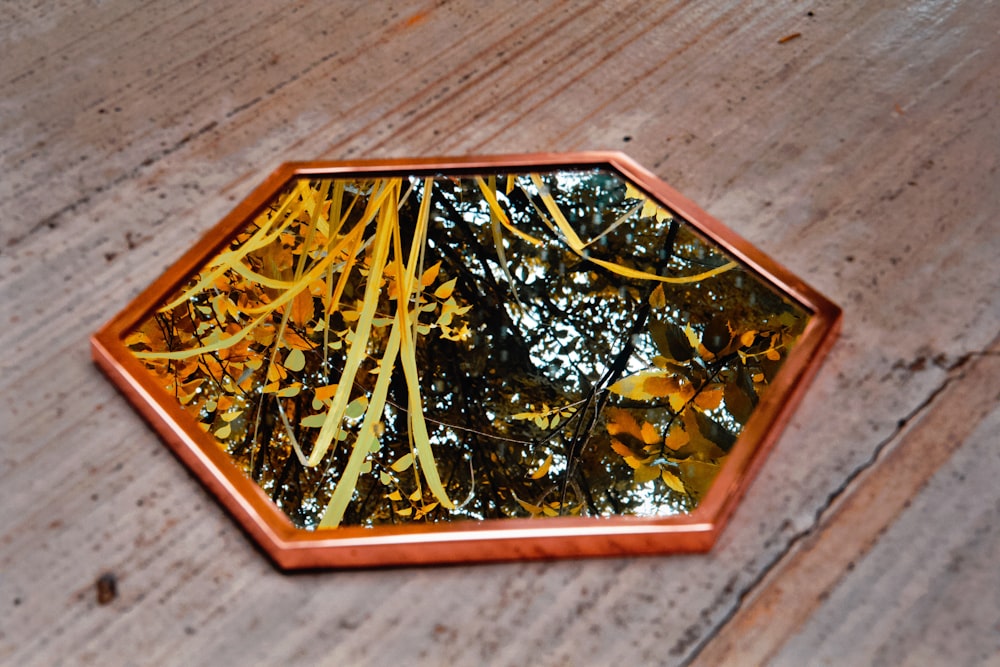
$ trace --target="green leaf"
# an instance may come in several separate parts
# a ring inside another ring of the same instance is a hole
[[[284,364],[285,368],[294,372],[302,371],[305,366],[305,357],[303,351],[298,349],[292,349],[285,358]]]
[[[345,417],[351,419],[358,419],[364,414],[368,404],[368,400],[366,396],[361,396],[350,402],[346,408],[344,414]]]
[[[280,397],[288,398],[296,396],[300,393],[302,386],[300,382],[296,382],[292,384],[279,390],[276,394]]]
[[[300,425],[305,428],[321,428],[326,418],[326,413],[320,413],[305,417],[300,421]]]

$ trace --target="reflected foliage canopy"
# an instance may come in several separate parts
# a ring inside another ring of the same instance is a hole
[[[540,516],[661,516],[687,512],[697,505],[808,320],[806,312],[732,259],[679,217],[608,168],[577,168],[538,173],[440,174],[296,178],[128,337],[125,342],[161,384],[300,528]]]

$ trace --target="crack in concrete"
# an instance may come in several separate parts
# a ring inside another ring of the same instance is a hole
[[[911,422],[920,417],[953,382],[965,376],[960,370],[973,360],[990,356],[1000,356],[1000,350],[983,349],[966,353],[945,367],[947,377],[935,388],[917,406],[898,421],[894,430],[875,446],[870,457],[855,468],[841,484],[829,493],[826,499],[816,510],[814,520],[811,525],[793,535],[784,549],[779,552],[753,577],[739,594],[735,604],[716,627],[697,643],[691,653],[679,664],[684,667],[692,664],[711,641],[739,612],[757,588],[794,550],[800,543],[814,534],[823,525],[823,520],[849,490],[855,480],[878,463],[886,449],[903,433]]]

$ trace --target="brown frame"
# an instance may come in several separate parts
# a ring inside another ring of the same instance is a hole
[[[619,152],[587,152],[564,154],[527,154],[502,156],[344,162],[284,163],[170,268],[91,338],[94,361],[181,459],[280,568],[353,567],[525,559],[707,551],[713,545],[837,336],[842,310],[631,159]],[[659,518],[620,517],[610,518],[565,517],[538,519],[504,519],[378,528],[297,529],[251,478],[247,478],[183,408],[155,384],[151,375],[123,344],[124,336],[191,275],[208,257],[219,251],[245,222],[259,212],[290,179],[304,175],[400,174],[424,171],[466,173],[476,170],[509,170],[590,166],[609,167],[636,184],[812,314],[806,329],[745,426],[719,474],[696,509],[688,515]]]

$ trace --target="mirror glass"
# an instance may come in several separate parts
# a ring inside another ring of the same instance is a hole
[[[574,168],[536,172],[420,173],[355,177],[298,177],[233,235],[229,243],[125,337],[125,343],[161,385],[298,527],[305,529],[520,517],[633,515],[647,517],[687,513],[697,505],[807,322],[810,313],[737,263],[690,225],[610,168]]]

